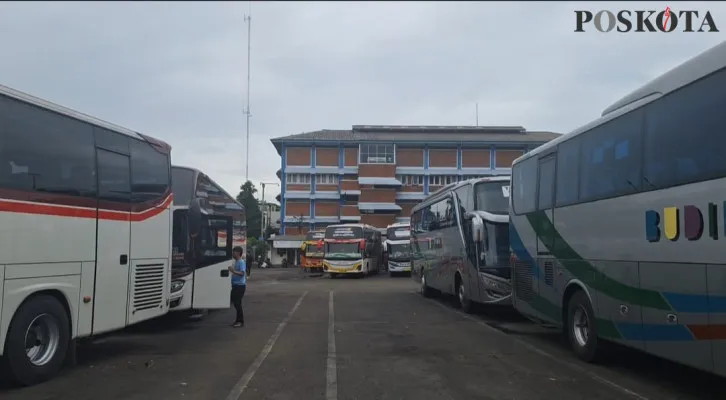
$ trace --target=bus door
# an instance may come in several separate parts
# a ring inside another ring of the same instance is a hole
[[[537,207],[538,211],[544,212],[547,218],[551,223],[545,222],[539,222],[546,224],[538,230],[552,229],[554,222],[554,199],[556,154],[552,153],[539,159],[538,178],[538,192]],[[539,280],[538,288],[536,290],[538,294],[546,296],[547,291],[551,293],[554,289],[554,282],[555,258],[551,251],[554,245],[554,237],[553,232],[549,232],[543,235],[540,235],[537,241],[537,267],[545,278]]]
[[[93,318],[93,335],[124,327],[127,322],[129,298],[129,286],[131,269],[130,256],[131,221],[131,207],[130,156],[97,148],[96,153],[98,167],[99,197],[97,225],[96,266]],[[109,209],[117,209],[113,211],[104,211]]]
[[[466,210],[464,209],[458,194],[453,194],[453,218],[456,222],[457,234],[457,239],[451,244],[456,247],[452,251],[453,262],[457,269],[461,271],[464,288],[468,297],[473,300],[478,301],[480,297],[478,281],[478,265],[475,261],[479,258],[473,255],[477,254],[477,248],[472,237],[471,220],[466,218]]]
[[[196,249],[196,259],[193,280],[192,309],[224,309],[229,308],[230,304],[229,292],[231,283],[228,269],[234,262],[232,257],[233,239],[233,221],[232,217],[217,215],[202,215],[201,229],[195,239]],[[221,236],[225,238],[224,242],[220,241]]]

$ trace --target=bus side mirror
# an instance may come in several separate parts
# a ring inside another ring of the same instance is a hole
[[[471,232],[474,242],[479,243],[483,242],[484,236],[484,224],[480,217],[475,217],[471,219],[472,223],[471,226],[472,232]]]

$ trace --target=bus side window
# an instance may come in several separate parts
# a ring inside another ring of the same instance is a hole
[[[0,136],[3,140],[0,144],[0,184],[4,188],[19,190],[61,194],[73,196],[96,197],[96,178],[93,130],[92,125],[30,105],[6,96],[0,95]]]
[[[131,147],[132,195],[135,202],[140,202],[159,199],[170,189],[171,182],[170,171],[168,167],[168,156],[156,150],[151,144],[135,140],[131,140]]]

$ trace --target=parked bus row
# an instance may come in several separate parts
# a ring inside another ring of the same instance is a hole
[[[67,359],[74,359],[76,340],[102,335],[165,314],[171,309],[228,308],[228,267],[234,241],[244,241],[243,208],[199,171],[171,166],[171,148],[167,143],[0,85],[0,271],[0,372],[19,384],[30,385],[52,378]]]
[[[468,311],[474,303],[510,305],[533,321],[564,330],[577,357],[589,362],[599,359],[610,343],[617,343],[722,376],[726,376],[726,262],[720,241],[726,234],[724,209],[726,162],[719,150],[726,141],[726,51],[726,41],[651,81],[604,110],[601,117],[516,159],[512,166],[511,191],[509,177],[476,179],[447,185],[411,210],[412,269],[425,297],[436,291],[457,295],[459,305]]]

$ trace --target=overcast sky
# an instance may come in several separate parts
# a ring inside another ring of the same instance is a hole
[[[481,125],[521,125],[530,130],[569,131],[597,117],[605,107],[642,84],[722,40],[724,33],[596,33],[575,33],[575,10],[665,9],[710,10],[720,30],[726,29],[726,7],[723,3],[597,2],[526,3],[300,2],[254,2],[252,8],[250,179],[254,182],[279,182],[275,174],[281,162],[269,138],[321,129],[349,129],[353,124],[474,125],[476,101]],[[80,3],[0,3],[0,83],[167,141],[173,145],[172,163],[200,168],[234,195],[244,180],[247,28],[243,18],[249,9],[249,2],[151,3]],[[266,200],[273,200],[280,190],[274,186],[266,191]]]

